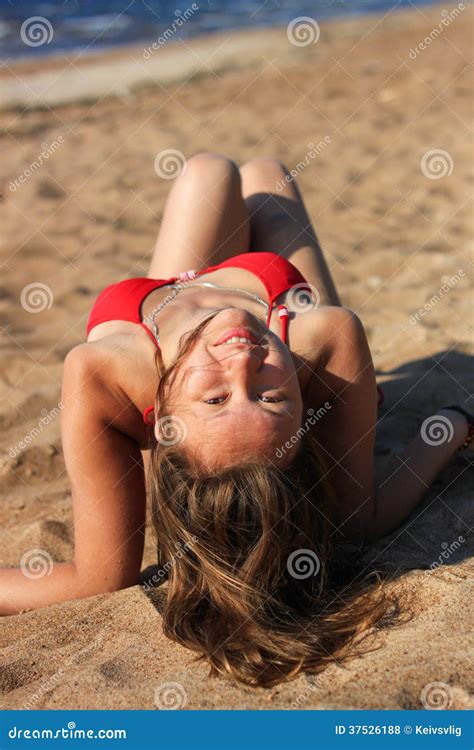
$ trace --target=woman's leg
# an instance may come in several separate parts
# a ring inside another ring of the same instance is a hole
[[[242,192],[250,219],[251,229],[250,248],[255,251],[270,251],[280,254],[292,262],[299,270],[309,283],[318,289],[322,303],[328,305],[337,305],[341,304],[332,278],[299,191],[293,179],[284,179],[290,176],[285,167],[276,159],[269,157],[261,157],[248,162],[241,167]]]
[[[198,154],[188,160],[184,173],[175,179],[166,204],[164,214],[149,270],[149,278],[168,278],[188,269],[201,270],[210,265],[217,264],[237,254],[249,252],[250,228],[247,209],[242,197],[239,168],[230,160],[218,154]]]

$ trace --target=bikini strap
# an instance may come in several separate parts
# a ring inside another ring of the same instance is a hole
[[[192,280],[196,278],[197,278],[198,274],[196,270],[192,269],[192,270],[185,271],[179,273],[177,278],[181,281],[184,282]]]
[[[149,405],[151,406],[147,407],[143,413],[143,420],[145,424],[149,426],[153,424],[154,424],[154,405]],[[151,419],[150,420],[150,415],[152,415]]]
[[[141,322],[137,324],[146,332],[146,333],[152,341],[157,349],[161,349],[159,343],[152,332],[145,323]]]
[[[281,322],[281,338],[284,343],[287,343],[288,324],[289,318],[289,313],[288,308],[284,305],[278,305],[278,316]]]

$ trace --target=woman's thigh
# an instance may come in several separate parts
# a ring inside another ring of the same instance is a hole
[[[208,266],[220,263],[237,254],[249,252],[250,228],[247,209],[242,197],[239,168],[230,160],[217,154],[199,154],[188,160],[185,170],[174,182],[166,203],[164,214],[148,274],[151,278],[168,278],[186,270],[202,270]]]
[[[322,304],[333,305],[341,304],[336,288],[296,183],[290,178],[288,172],[281,162],[271,157],[261,157],[248,162],[241,167],[242,192],[248,211],[251,229],[250,249],[254,251],[270,251],[282,255],[295,265],[309,283],[317,288]]]

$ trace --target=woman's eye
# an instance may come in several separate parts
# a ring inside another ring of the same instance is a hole
[[[208,399],[205,400],[205,403],[212,405],[217,405],[223,403],[226,399],[226,397],[221,396],[223,397],[216,397]]]
[[[267,403],[277,403],[281,401],[281,399],[275,396],[270,396],[259,394],[258,397],[262,402]]]

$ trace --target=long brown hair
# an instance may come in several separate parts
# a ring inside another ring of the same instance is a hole
[[[180,444],[153,446],[148,483],[158,547],[158,565],[168,572],[167,596],[163,614],[164,634],[208,659],[212,672],[230,676],[247,684],[270,687],[303,671],[320,672],[327,663],[358,652],[361,639],[386,613],[389,602],[379,587],[349,593],[342,589],[335,573],[340,567],[334,543],[336,501],[325,478],[325,470],[310,437],[305,436],[292,464],[283,471],[269,460],[249,459],[239,465],[208,471],[200,470]],[[177,368],[208,321],[204,321],[183,340],[177,359],[161,375],[157,404],[158,418],[166,416],[166,394]]]

